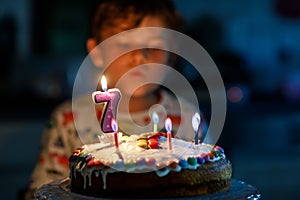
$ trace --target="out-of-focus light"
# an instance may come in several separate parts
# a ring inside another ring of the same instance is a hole
[[[242,101],[244,97],[243,91],[240,87],[236,86],[233,86],[227,89],[227,97],[230,102],[234,103],[238,103]]]
[[[289,75],[283,84],[282,92],[283,94],[288,100],[293,101],[299,101],[300,99],[300,73],[299,73],[295,72],[297,73],[291,74]]]

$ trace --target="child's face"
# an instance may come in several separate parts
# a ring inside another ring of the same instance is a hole
[[[129,37],[118,37],[116,41],[102,52],[103,59],[105,64],[105,58],[109,58],[116,55],[117,52],[130,47],[137,47],[138,50],[134,50],[119,57],[112,62],[104,73],[108,81],[109,87],[114,87],[121,77],[126,84],[118,85],[118,87],[124,95],[129,95],[132,97],[137,97],[146,96],[159,87],[157,84],[152,84],[144,85],[145,82],[160,82],[164,79],[165,73],[157,67],[150,64],[149,63],[167,64],[169,59],[168,53],[157,49],[148,49],[138,48],[140,47],[154,46],[160,48],[165,47],[166,43],[160,34],[149,33],[148,35],[138,35],[133,31]],[[138,28],[143,27],[166,27],[164,22],[160,18],[151,16],[146,16],[141,22]],[[126,29],[126,23],[124,21],[117,26],[105,29],[101,34],[101,38],[107,38]],[[138,86],[142,86],[135,91],[132,95],[132,90]]]

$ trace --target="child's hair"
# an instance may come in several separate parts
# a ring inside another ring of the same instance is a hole
[[[183,20],[182,18],[176,9],[174,4],[172,0],[103,0],[98,2],[98,6],[97,7],[91,23],[90,37],[94,37],[99,42],[104,39],[100,37],[100,31],[104,28],[108,27],[116,23],[120,23],[120,20],[125,20],[130,18],[131,25],[126,29],[137,28],[145,16],[157,16],[164,20],[166,27],[175,30],[181,30],[183,25]]]

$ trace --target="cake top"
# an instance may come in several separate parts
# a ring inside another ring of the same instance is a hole
[[[106,168],[111,173],[116,171],[120,171],[137,173],[153,171],[156,171],[157,175],[162,176],[166,175],[170,170],[179,171],[183,168],[195,169],[206,162],[213,162],[225,157],[224,151],[221,147],[203,143],[196,145],[194,143],[186,141],[180,139],[172,138],[172,151],[168,147],[168,141],[165,133],[145,133],[141,135],[121,136],[119,148],[116,148],[115,145],[99,143],[91,144],[87,144],[75,150],[70,158],[70,164],[72,165],[76,164],[75,168],[78,170],[95,167],[99,169]]]

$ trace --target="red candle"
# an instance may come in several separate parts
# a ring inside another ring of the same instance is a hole
[[[117,108],[121,97],[121,93],[118,88],[108,89],[107,91],[107,82],[105,76],[102,76],[101,82],[102,90],[104,91],[96,91],[92,93],[93,100],[95,104],[101,103],[105,103],[100,120],[99,120],[102,131],[105,133],[113,132],[112,125],[111,127],[111,122],[112,118],[116,118],[117,112]]]
[[[172,150],[172,137],[171,133],[172,129],[172,123],[170,118],[167,118],[165,121],[165,126],[167,133],[168,149],[168,150]]]
[[[114,132],[114,136],[115,146],[118,150],[119,147],[118,136],[118,126],[116,121],[113,117],[111,121],[111,126]]]

